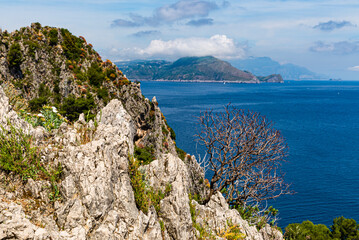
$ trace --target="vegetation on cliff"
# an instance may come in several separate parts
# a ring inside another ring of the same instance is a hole
[[[120,97],[120,88],[124,85],[128,85],[129,82],[113,63],[109,61],[103,62],[97,52],[93,50],[92,45],[87,43],[85,38],[72,35],[67,29],[62,29],[50,27],[42,27],[39,23],[35,23],[30,27],[22,28],[10,34],[7,32],[0,33],[0,56],[6,56],[5,61],[0,62],[0,82],[8,81],[15,85],[21,92],[21,96],[29,102],[28,110],[32,112],[38,112],[45,105],[49,105],[57,107],[63,115],[71,121],[76,120],[81,113],[88,114],[89,118],[93,118],[97,111],[105,105],[111,99]]]

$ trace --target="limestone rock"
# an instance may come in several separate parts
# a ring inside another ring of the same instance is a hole
[[[64,123],[56,130],[49,132],[40,127],[33,128],[13,111],[4,92],[0,86],[0,122],[6,126],[8,120],[14,125],[25,130],[35,138],[34,144],[41,145],[41,161],[45,164],[61,164],[64,169],[58,184],[62,199],[53,203],[49,198],[50,181],[29,179],[25,184],[19,180],[13,182],[21,186],[8,187],[5,183],[0,185],[0,239],[77,239],[81,240],[92,239],[196,239],[198,235],[191,216],[191,205],[196,213],[196,222],[216,233],[228,228],[228,222],[239,226],[248,239],[263,240],[283,240],[282,235],[276,230],[267,225],[259,231],[242,219],[236,210],[231,210],[222,195],[217,192],[206,205],[201,205],[193,200],[190,205],[189,194],[205,195],[206,189],[203,185],[204,173],[194,157],[187,157],[183,162],[177,155],[172,141],[167,135],[168,147],[162,145],[163,134],[162,129],[165,123],[160,110],[156,104],[152,107],[148,101],[144,104],[136,103],[133,99],[124,103],[120,100],[114,99],[98,113],[95,121],[86,122],[83,114],[74,125]],[[152,205],[147,214],[139,210],[136,204],[129,169],[129,160],[134,152],[134,145],[137,141],[143,143],[156,143],[156,159],[146,166],[140,168],[144,173],[148,187],[165,192],[167,188],[171,189],[160,202],[160,209],[157,213]],[[149,111],[153,111],[154,119],[149,128],[146,124]],[[35,209],[29,208],[27,204],[30,200],[39,204]],[[132,94],[141,92],[137,89],[128,89]],[[136,106],[130,111],[126,110],[132,106]],[[158,134],[158,139],[150,140]],[[12,176],[7,176],[9,183]],[[215,237],[220,240],[220,234]],[[4,171],[0,175],[7,175]]]
[[[283,238],[281,233],[277,230],[272,228],[268,225],[266,226],[259,232],[255,226],[250,226],[247,221],[243,220],[237,210],[229,209],[229,207],[221,193],[216,193],[218,194],[213,195],[209,202],[205,205],[199,205],[196,201],[192,200],[192,204],[194,205],[196,213],[196,219],[197,223],[204,227],[211,229],[215,232],[222,232],[229,228],[228,223],[230,223],[234,226],[237,226],[242,230],[240,231],[246,235],[246,240],[265,240],[269,239],[278,240],[282,240]]]

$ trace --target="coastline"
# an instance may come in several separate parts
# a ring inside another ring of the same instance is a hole
[[[267,83],[269,82],[252,81],[254,82],[242,81],[223,80],[218,81],[216,80],[171,80],[165,79],[151,80],[145,79],[141,80],[137,79],[129,79],[129,80],[134,82],[138,81],[157,82],[175,82],[194,83],[224,83],[222,84],[230,83],[249,84],[256,84]],[[270,82],[273,83],[284,83],[284,81],[280,82]]]

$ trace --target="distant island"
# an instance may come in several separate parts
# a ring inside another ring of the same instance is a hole
[[[310,71],[310,70],[304,67],[292,64],[291,63],[281,64],[268,57],[250,57],[246,59],[237,59],[229,61],[234,67],[251,72],[255,75],[259,75],[264,76],[272,74],[280,74],[284,80],[328,80],[330,77]]]
[[[178,81],[191,82],[226,82],[249,83],[276,82],[284,82],[280,74],[271,74],[267,76],[256,76],[248,71],[243,71],[233,67],[230,63],[221,60],[212,56],[207,56],[205,57],[183,57],[174,62],[172,62],[161,60],[140,60],[121,62],[117,62],[115,63],[129,79],[134,80]]]

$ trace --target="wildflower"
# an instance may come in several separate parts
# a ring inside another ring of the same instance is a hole
[[[53,112],[56,113],[58,112],[56,108],[56,107],[53,106],[52,109]]]
[[[41,113],[37,114],[37,116],[41,118],[42,117],[43,119],[44,115]]]

